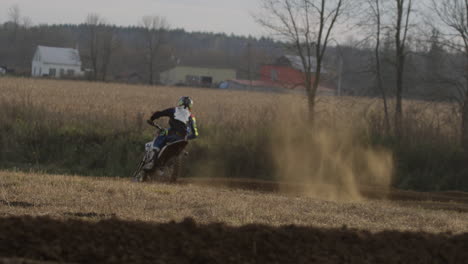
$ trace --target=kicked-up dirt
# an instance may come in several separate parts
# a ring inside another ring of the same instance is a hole
[[[390,231],[374,233],[344,227],[337,229],[328,229],[290,225],[277,227],[255,224],[236,227],[228,226],[224,224],[198,224],[192,219],[188,218],[179,223],[173,222],[161,224],[135,221],[125,221],[113,218],[93,222],[76,219],[61,220],[44,217],[24,217],[0,218],[0,256],[4,258],[0,263],[38,263],[29,260],[65,263],[468,263],[468,234],[452,235],[448,233],[437,234]]]

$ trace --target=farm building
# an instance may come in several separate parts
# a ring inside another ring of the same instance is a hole
[[[297,56],[286,55],[277,59],[275,63],[270,65],[262,65],[260,72],[262,81],[267,82],[273,85],[277,86],[281,86],[285,88],[293,89],[297,87],[303,87],[305,82],[304,75],[304,68],[301,61],[301,57]],[[315,73],[316,67],[316,60],[314,57],[310,57],[312,67],[311,71]],[[326,69],[322,69],[322,73],[326,73]]]
[[[162,84],[169,85],[183,85],[194,86],[211,87],[217,85],[223,81],[236,78],[236,71],[233,69],[207,68],[196,67],[180,66],[176,66],[176,67],[164,72],[160,73],[160,80]]]
[[[4,75],[9,74],[14,75],[16,71],[15,70],[14,68],[10,68],[6,66],[0,66],[0,75]]]
[[[35,53],[33,58],[32,65],[31,75],[34,77],[43,77],[43,76],[55,78],[72,77],[82,76],[83,74],[81,67],[81,61],[78,49],[66,48],[50,47],[42,46],[38,46]]]

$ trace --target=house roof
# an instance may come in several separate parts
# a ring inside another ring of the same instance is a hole
[[[44,63],[54,64],[73,65],[81,65],[80,55],[77,49],[67,48],[52,47],[42,46],[38,46],[36,51],[40,53],[41,59]]]
[[[302,63],[301,57],[300,56],[290,55],[284,55],[283,58],[285,58],[290,62],[292,67],[303,72],[305,72],[305,69]],[[316,58],[311,56],[310,58],[311,66],[311,72],[315,72],[317,67],[317,62]],[[327,70],[322,66],[321,72],[326,74]]]
[[[181,65],[177,65],[168,70],[169,71],[177,68],[190,69],[194,69],[211,70],[224,70],[237,71],[233,68],[221,67],[214,67],[200,66]]]

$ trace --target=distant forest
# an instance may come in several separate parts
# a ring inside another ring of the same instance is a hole
[[[88,22],[78,25],[44,25],[30,26],[10,21],[0,25],[0,65],[13,69],[15,75],[30,76],[31,61],[37,45],[79,48],[84,68],[92,70],[96,75],[87,77],[91,80],[143,83],[158,83],[158,74],[177,65],[236,69],[238,79],[258,79],[261,65],[272,63],[280,56],[294,53],[286,44],[269,38],[260,38],[202,32],[187,32],[182,29],[168,29],[157,23],[131,27],[119,27],[99,23],[99,17],[88,17]],[[446,52],[438,41],[438,32],[433,32],[432,36],[428,36],[422,41],[420,37],[411,39],[404,76],[405,82],[404,97],[433,100],[454,100],[458,95],[457,81],[463,73],[452,69],[462,69],[463,59],[455,54]],[[379,96],[380,92],[376,87],[372,45],[365,42],[350,39],[343,43],[329,47],[326,54],[324,65],[328,71],[328,79],[337,84],[341,80],[343,94],[362,96]],[[383,40],[382,56],[383,82],[388,95],[393,95],[395,78],[393,35],[388,35]]]
[[[180,29],[159,31],[161,42],[156,59],[156,71],[163,71],[177,64],[188,66],[232,68],[237,70],[240,78],[247,78],[248,63],[258,65],[271,62],[272,58],[282,55],[282,45],[266,38],[257,39],[252,37],[243,37],[231,35],[199,32],[190,33]],[[17,74],[29,75],[31,62],[35,49],[39,45],[58,47],[79,48],[84,68],[91,68],[89,45],[90,28],[87,24],[75,25],[42,25],[25,28],[21,27],[17,28],[11,23],[4,23],[0,28],[0,64],[16,69]],[[109,32],[113,33],[111,46],[97,48],[104,50],[111,49],[108,72],[104,80],[112,80],[119,76],[134,74],[140,74],[144,80],[148,73],[145,65],[147,58],[145,32],[144,27],[118,27],[106,25],[99,29],[104,33]]]

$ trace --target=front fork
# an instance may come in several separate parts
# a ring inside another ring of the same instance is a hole
[[[156,156],[159,150],[156,146],[157,140],[168,135],[168,129],[163,129],[165,130],[162,130],[158,133],[156,133],[154,140],[145,144],[145,152],[146,150],[145,158],[145,162],[144,169],[148,171],[153,170],[155,165],[155,162],[157,158]]]

